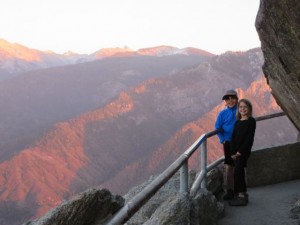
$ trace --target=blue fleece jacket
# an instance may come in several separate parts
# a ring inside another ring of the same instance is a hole
[[[221,132],[217,134],[220,142],[221,144],[225,142],[223,141],[231,141],[232,133],[233,133],[234,125],[236,120],[237,106],[236,106],[232,108],[228,107],[225,109],[219,112],[218,116],[215,123],[215,129],[223,128],[223,132]]]

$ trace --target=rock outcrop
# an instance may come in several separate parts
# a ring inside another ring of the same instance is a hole
[[[217,201],[216,195],[224,190],[222,189],[223,181],[223,176],[220,168],[216,168],[208,173],[207,180],[209,191],[205,190],[200,190],[193,199],[187,195],[182,194],[178,192],[180,183],[179,172],[174,176],[125,224],[128,225],[137,225],[141,224],[148,225],[167,225],[171,224],[176,225],[188,224],[195,225],[212,225],[217,224],[218,218],[224,215],[224,204]],[[150,179],[139,186],[134,187],[124,198],[118,195],[114,195],[109,191],[105,189],[89,189],[70,200],[65,202],[48,213],[44,216],[37,220],[28,222],[22,225],[102,225],[106,223],[117,210],[124,206],[125,200],[128,201],[154,180],[153,176]],[[189,173],[189,187],[194,182],[196,173],[192,169]]]
[[[299,0],[261,0],[260,6],[256,20],[256,28],[261,41],[261,48],[263,52],[265,60],[263,70],[273,94],[277,102],[285,112],[300,132],[300,12],[300,4]]]
[[[208,190],[201,190],[193,197],[186,196],[178,192],[180,183],[179,172],[174,176],[139,210],[129,220],[125,225],[137,225],[141,224],[148,225],[170,225],[168,224],[179,225],[187,224],[196,225],[212,225],[217,224],[218,219],[224,215],[224,203],[218,202],[216,196],[220,195],[223,190],[223,176],[220,168],[216,168],[208,173],[207,178],[207,184]],[[153,181],[153,177],[147,181],[140,185],[135,187],[124,196],[127,201],[133,197],[149,184]],[[191,170],[189,173],[189,187],[192,185],[195,179],[195,172]]]
[[[124,205],[124,199],[120,196],[111,194],[109,190],[103,189],[89,189],[76,196],[72,199],[64,203],[50,211],[46,215],[39,219],[31,222],[27,222],[25,225],[90,225],[97,225],[102,224],[114,213]]]
[[[300,2],[297,0],[282,0],[278,1],[274,0],[261,0],[260,6],[256,20],[256,28],[261,41],[261,48],[264,54],[265,62],[263,66],[263,70],[268,83],[272,90],[272,93],[277,102],[285,112],[298,130],[300,132],[300,12]],[[298,199],[294,206],[290,210],[293,218],[297,218],[300,222],[300,200]]]

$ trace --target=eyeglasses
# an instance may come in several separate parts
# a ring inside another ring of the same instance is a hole
[[[223,99],[226,100],[237,100],[237,97],[235,96],[227,96]]]

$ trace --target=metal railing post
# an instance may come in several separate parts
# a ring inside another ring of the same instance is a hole
[[[201,183],[201,187],[202,189],[206,189],[206,181],[207,165],[207,139],[205,138],[203,142],[200,147],[201,147],[201,170],[204,175],[204,178]]]
[[[181,166],[180,171],[180,193],[187,195],[188,193],[188,160],[186,160],[184,164]]]

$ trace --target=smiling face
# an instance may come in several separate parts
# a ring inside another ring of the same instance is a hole
[[[240,119],[246,119],[251,116],[252,116],[252,105],[250,101],[246,99],[241,99],[238,104],[238,113],[237,118]]]
[[[236,96],[226,96],[224,100],[225,100],[226,104],[227,107],[232,108],[236,106],[238,100]]]
[[[240,102],[238,109],[239,114],[240,112],[241,118],[247,118],[250,114],[249,108],[247,104],[243,102]]]

